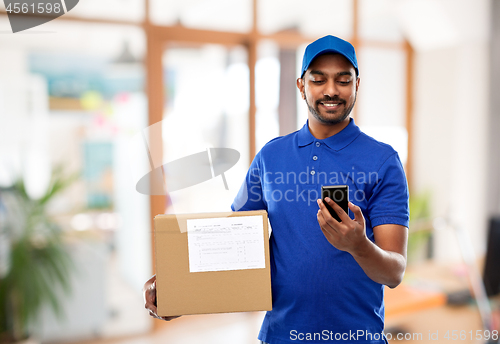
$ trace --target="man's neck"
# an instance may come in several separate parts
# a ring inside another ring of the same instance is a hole
[[[308,127],[309,125],[309,130],[313,136],[317,139],[325,139],[334,135],[338,133],[344,129],[350,123],[351,117],[348,117],[343,121],[337,124],[329,125],[320,122],[311,116],[309,116]]]

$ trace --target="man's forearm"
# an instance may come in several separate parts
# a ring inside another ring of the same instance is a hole
[[[404,256],[399,253],[384,250],[372,242],[368,239],[366,239],[366,243],[351,253],[355,259],[370,279],[378,283],[386,285],[393,288],[400,284],[403,278],[406,267],[406,260]]]

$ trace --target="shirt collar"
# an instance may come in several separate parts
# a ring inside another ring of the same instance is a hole
[[[355,124],[353,119],[351,118],[348,125],[344,129],[338,133],[325,139],[321,140],[314,137],[309,130],[308,123],[308,119],[304,126],[299,130],[298,135],[298,146],[301,147],[306,146],[316,141],[321,142],[325,144],[330,148],[337,151],[347,146],[358,137],[361,132],[358,126]]]

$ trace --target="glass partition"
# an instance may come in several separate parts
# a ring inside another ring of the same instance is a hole
[[[166,100],[162,125],[163,149],[163,165],[207,151],[212,148],[229,148],[238,151],[240,156],[238,162],[220,176],[209,174],[204,182],[195,181],[187,187],[168,193],[168,213],[208,212],[213,211],[230,211],[230,206],[246,174],[249,159],[248,152],[249,75],[246,50],[240,46],[229,48],[219,45],[205,44],[197,46],[170,45],[163,54],[164,85]],[[187,169],[199,169],[203,166],[194,164]],[[169,187],[167,178],[167,192]]]
[[[389,144],[398,151],[404,165],[407,159],[408,135],[406,128],[406,56],[403,50],[362,47],[358,53],[358,61],[360,73],[360,84],[357,102],[357,122],[366,133],[381,141]]]

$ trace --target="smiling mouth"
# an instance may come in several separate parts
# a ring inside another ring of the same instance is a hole
[[[330,102],[320,102],[320,104],[327,108],[333,109],[338,107],[344,103],[342,102],[334,102],[328,101]]]

